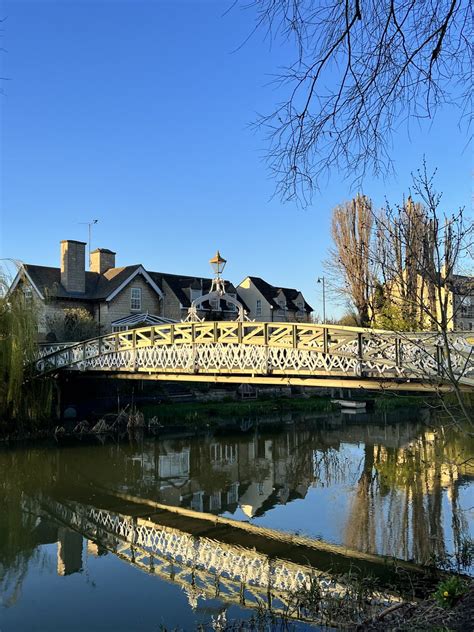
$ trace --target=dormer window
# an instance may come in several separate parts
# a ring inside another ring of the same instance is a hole
[[[257,299],[256,302],[256,316],[261,316],[262,312],[262,301],[259,299]]]
[[[130,304],[131,311],[141,311],[142,305],[142,293],[141,288],[133,287],[131,289],[131,306]]]
[[[190,292],[190,298],[191,302],[201,297],[202,295],[202,290],[200,289],[191,289]]]

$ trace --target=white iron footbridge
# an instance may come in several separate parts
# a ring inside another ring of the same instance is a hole
[[[447,346],[438,332],[399,333],[361,328],[313,324],[264,322],[221,321],[217,322],[186,322],[151,326],[102,336],[84,342],[43,347],[34,366],[35,375],[53,375],[65,370],[132,379],[148,379],[344,387],[356,388],[410,390],[449,390],[455,380],[463,389],[474,389],[474,334],[467,332],[451,333]]]

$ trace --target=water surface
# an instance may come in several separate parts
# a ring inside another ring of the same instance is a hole
[[[22,447],[0,450],[0,630],[160,630],[160,624],[192,631],[198,623],[208,624],[223,611],[229,619],[249,616],[258,599],[267,596],[270,575],[276,599],[296,585],[307,564],[298,558],[298,547],[287,544],[290,534],[308,537],[309,541],[331,543],[367,553],[393,556],[418,563],[461,561],[474,525],[474,469],[463,461],[474,454],[472,440],[434,422],[425,411],[370,415],[286,416],[260,423],[236,419],[234,428],[213,430],[195,437],[192,432],[152,437],[131,434],[120,441],[112,438],[85,444]],[[221,516],[270,530],[269,542],[252,546],[252,535],[193,519],[193,512]],[[180,513],[169,513],[157,505],[180,508]]]

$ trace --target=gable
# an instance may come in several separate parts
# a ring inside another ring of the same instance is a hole
[[[8,290],[8,294],[11,294],[18,286],[22,284],[26,281],[32,289],[41,300],[45,300],[44,294],[40,290],[37,283],[35,283],[32,277],[28,271],[26,266],[22,265],[19,269],[9,289]]]
[[[145,281],[153,290],[160,298],[163,298],[163,293],[162,291],[148,273],[142,266],[138,266],[135,270],[120,283],[105,299],[108,302],[112,301],[114,298],[128,286],[131,284],[136,277],[141,276]]]

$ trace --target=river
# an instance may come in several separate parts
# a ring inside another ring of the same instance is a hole
[[[215,621],[252,617],[272,591],[274,603],[285,600],[311,566],[327,571],[329,558],[377,567],[376,554],[420,564],[452,565],[472,574],[468,552],[474,525],[474,466],[465,460],[474,455],[474,441],[453,428],[436,423],[426,410],[368,414],[286,415],[261,420],[241,419],[201,432],[170,428],[153,437],[137,433],[67,444],[45,443],[0,449],[0,632],[66,630],[193,630],[200,624],[217,627]]]

